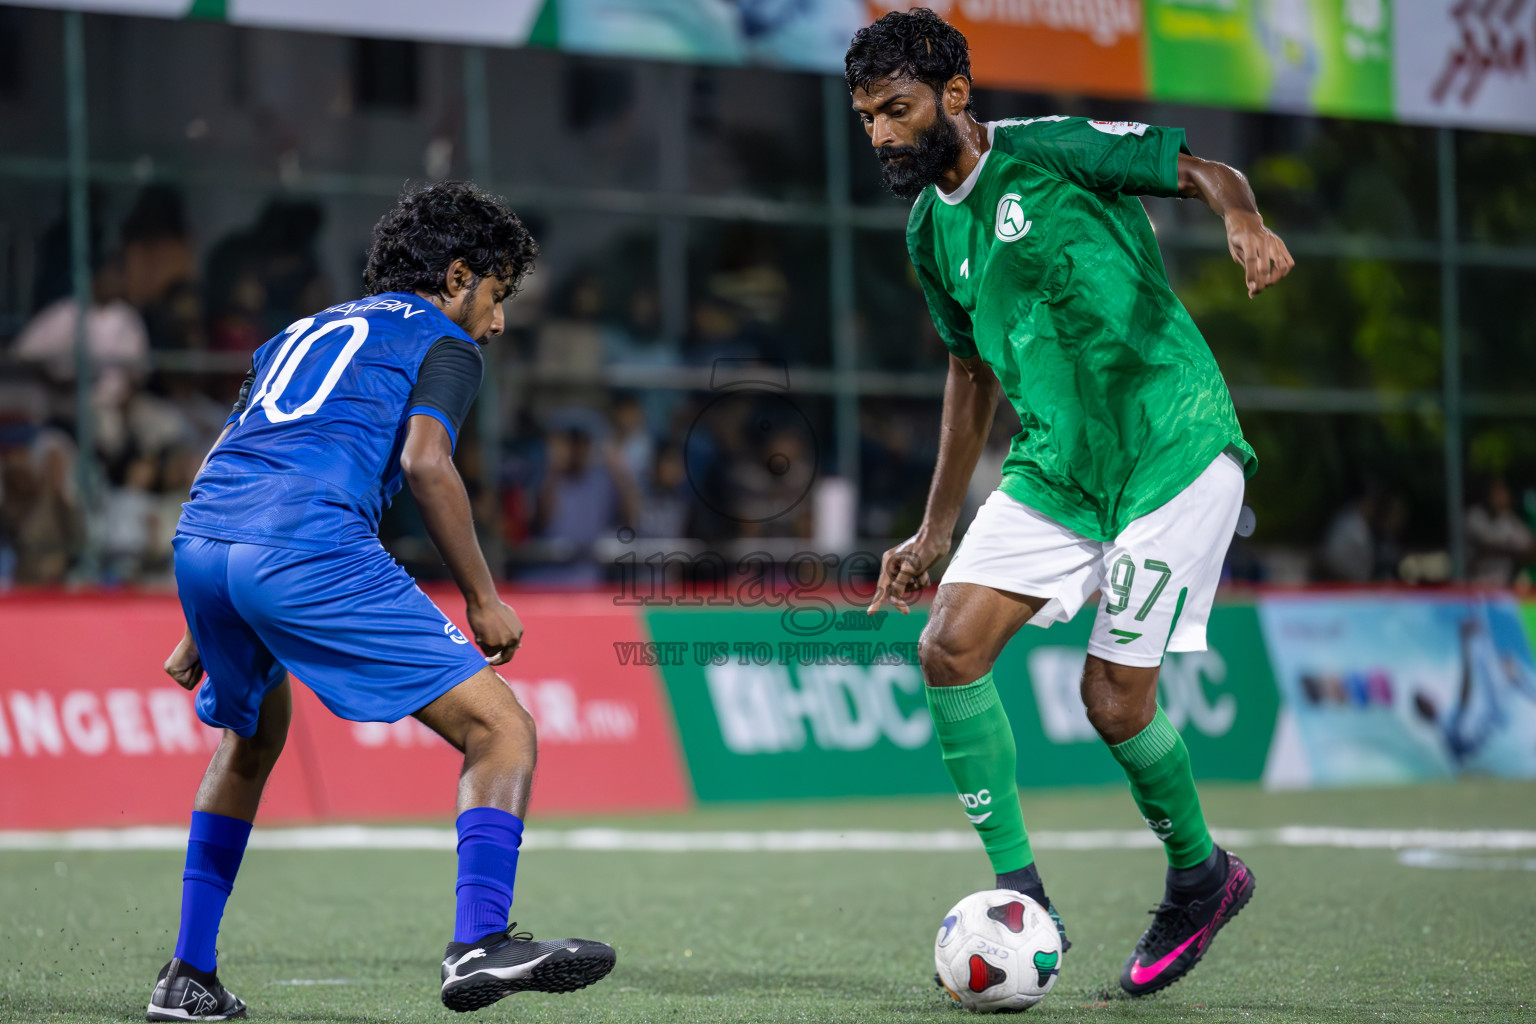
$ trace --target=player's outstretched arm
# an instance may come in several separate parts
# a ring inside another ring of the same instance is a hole
[[[919,592],[930,582],[927,570],[948,551],[953,530],[968,487],[993,422],[999,393],[997,377],[979,356],[963,360],[951,355],[943,403],[939,451],[923,520],[915,535],[884,554],[879,584],[867,612],[873,614],[887,601],[904,614],[910,611],[907,595]]]
[[[185,626],[183,636],[163,666],[167,674],[179,685],[189,691],[195,689],[204,676],[199,652],[189,626]],[[231,428],[227,425],[216,440],[202,462],[196,475],[201,475],[213,453],[228,435]],[[254,374],[254,370],[242,388],[240,404],[236,408],[237,413],[242,409]]]
[[[462,480],[452,461],[452,444],[446,428],[432,416],[418,415],[410,417],[401,457],[402,472],[418,504],[428,532],[465,599],[467,615],[477,644],[495,666],[509,661],[519,644],[524,630],[514,610],[501,601],[475,533],[470,503]]]
[[[1249,183],[1241,173],[1226,165],[1180,153],[1178,160],[1179,195],[1188,198],[1198,198],[1224,219],[1230,252],[1234,261],[1243,266],[1249,297],[1254,296],[1286,275],[1295,264],[1283,241],[1264,225]]]

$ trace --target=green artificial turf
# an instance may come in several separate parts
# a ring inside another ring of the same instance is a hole
[[[516,920],[541,936],[576,935],[614,942],[619,966],[605,982],[571,996],[517,995],[479,1013],[478,1019],[629,1022],[756,1021],[966,1021],[932,985],[931,941],[942,913],[964,893],[991,885],[982,853],[636,853],[532,850],[521,858]],[[1028,1020],[1443,1022],[1536,1020],[1536,873],[1514,870],[1435,870],[1402,866],[1392,851],[1269,847],[1241,850],[1259,879],[1256,897],[1193,974],[1164,993],[1135,1002],[1120,996],[1115,978],[1160,892],[1160,851],[1041,852],[1041,869],[1075,943],[1055,990]],[[221,977],[250,1004],[252,1021],[444,1021],[457,1018],[437,1002],[438,961],[451,924],[454,860],[448,852],[249,852],[221,934]],[[151,983],[175,941],[182,857],[174,852],[0,853],[0,1021],[140,1021]],[[1213,825],[1249,828],[1297,824],[1361,827],[1536,828],[1536,785],[1484,782],[1408,789],[1268,795],[1247,787],[1207,787],[1206,806]],[[601,819],[618,827],[698,829],[960,828],[965,823],[952,799],[722,807],[671,817]],[[1139,820],[1123,789],[1024,794],[1033,829],[1133,828]],[[532,827],[576,827],[594,819],[535,821]],[[1506,867],[1532,854],[1500,854]]]

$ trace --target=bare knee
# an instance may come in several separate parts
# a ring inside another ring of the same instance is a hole
[[[488,668],[418,712],[416,716],[464,754],[466,765],[487,762],[520,765],[531,769],[536,759],[537,730],[533,718],[503,679]]]
[[[472,757],[492,751],[532,764],[536,760],[537,734],[536,725],[532,717],[509,688],[505,700],[473,708],[468,716],[464,747],[467,756]]]
[[[1081,693],[1089,721],[1105,742],[1112,744],[1124,742],[1143,730],[1151,721],[1156,711],[1157,667],[1144,668],[1112,664],[1090,655],[1086,662],[1081,687]]]
[[[279,727],[258,728],[257,732],[250,737],[243,737],[227,729],[220,743],[220,754],[228,770],[241,778],[249,780],[264,780],[272,771],[285,746],[288,722],[284,720]]]
[[[946,628],[943,619],[936,617],[929,622],[920,639],[918,651],[920,666],[927,686],[957,686],[974,682],[992,669],[992,658],[976,644],[966,643],[956,630]]]

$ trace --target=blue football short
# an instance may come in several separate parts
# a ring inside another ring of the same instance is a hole
[[[393,722],[415,712],[486,667],[487,660],[376,541],[350,544],[322,553],[178,534],[174,541],[176,578],[180,600],[208,677],[195,699],[198,716],[209,726],[227,728],[247,737],[255,733],[261,701],[290,672],[316,693],[330,711],[347,720]]]

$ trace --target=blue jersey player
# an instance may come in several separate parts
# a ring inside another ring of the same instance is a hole
[[[182,687],[196,688],[198,716],[224,733],[195,797],[175,955],[161,972],[148,1007],[149,1021],[213,1021],[245,1016],[246,1006],[216,978],[216,936],[267,778],[282,750],[291,714],[290,670],[335,713],[348,720],[392,722],[412,714],[464,754],[457,792],[458,876],[454,935],[441,966],[441,1001],[455,1011],[478,1009],[518,990],[569,991],[599,980],[614,966],[612,947],[582,939],[537,941],[508,927],[517,856],[536,755],[534,722],[492,667],[510,660],[523,634],[516,613],[499,599],[475,534],[465,488],[451,459],[458,431],[482,379],[481,345],[503,329],[502,307],[531,267],[538,248],[522,224],[499,200],[468,184],[448,181],[406,195],[375,227],[364,279],[370,295],[303,318],[258,349],[239,401],[195,482],[174,542],[176,579],[188,629],[164,668]],[[382,547],[376,534],[382,509],[404,484],[410,486],[431,537],[464,595],[473,644],[439,610]]]

